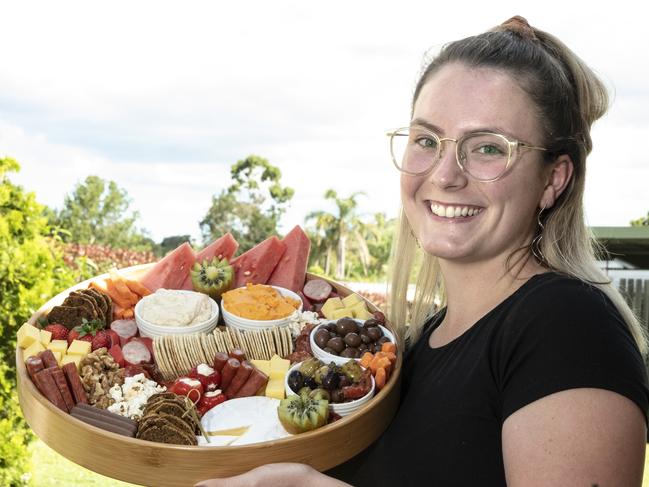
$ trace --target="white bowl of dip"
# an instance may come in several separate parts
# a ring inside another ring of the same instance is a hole
[[[219,306],[213,299],[204,294],[187,290],[169,290],[161,289],[141,299],[136,305],[134,311],[136,323],[141,335],[150,337],[177,334],[186,334],[207,333],[213,330],[217,325],[219,317]]]
[[[288,326],[291,322],[291,317],[296,313],[302,311],[303,307],[302,300],[299,295],[288,289],[276,286],[270,286],[275,289],[283,296],[290,298],[299,302],[300,304],[298,308],[294,313],[282,318],[271,320],[255,320],[241,317],[229,312],[225,306],[221,302],[221,310],[223,314],[223,318],[226,325],[235,328],[245,331],[256,330],[268,328]]]

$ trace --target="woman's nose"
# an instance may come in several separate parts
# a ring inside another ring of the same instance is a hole
[[[446,189],[460,188],[466,185],[468,178],[457,162],[456,155],[453,144],[446,140],[441,152],[440,159],[429,175],[429,179],[432,183],[441,188]]]

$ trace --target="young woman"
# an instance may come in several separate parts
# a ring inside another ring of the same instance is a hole
[[[401,407],[385,434],[362,454],[325,475],[298,463],[268,465],[231,479],[208,481],[201,485],[342,485],[342,481],[355,485],[514,486],[641,486],[644,461],[649,394],[642,355],[646,348],[644,334],[628,306],[596,266],[591,239],[582,217],[586,157],[591,150],[590,127],[607,110],[606,90],[590,69],[560,41],[516,16],[492,31],[448,44],[425,70],[415,90],[410,126],[391,133],[392,159],[401,173],[402,217],[393,252],[400,257],[391,282],[390,315],[393,324],[412,323],[405,333],[411,345],[404,362]],[[424,252],[414,304],[408,311],[404,297],[417,248]],[[435,298],[442,301],[441,311],[429,318]]]

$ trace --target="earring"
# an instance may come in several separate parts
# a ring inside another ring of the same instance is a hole
[[[537,234],[531,242],[530,247],[532,253],[539,263],[544,266],[547,266],[548,264],[541,250],[540,244],[543,237],[544,226],[541,219],[542,213],[547,209],[544,205],[540,210],[537,216],[537,223],[538,227]]]

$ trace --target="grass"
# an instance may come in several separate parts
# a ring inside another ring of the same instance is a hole
[[[87,487],[112,487],[116,486],[126,487],[135,485],[119,481],[93,472],[73,463],[52,450],[40,440],[36,440],[30,447],[32,454],[32,463],[33,467],[30,484],[31,487]],[[647,445],[647,453],[645,460],[643,487],[649,487],[649,445]]]

